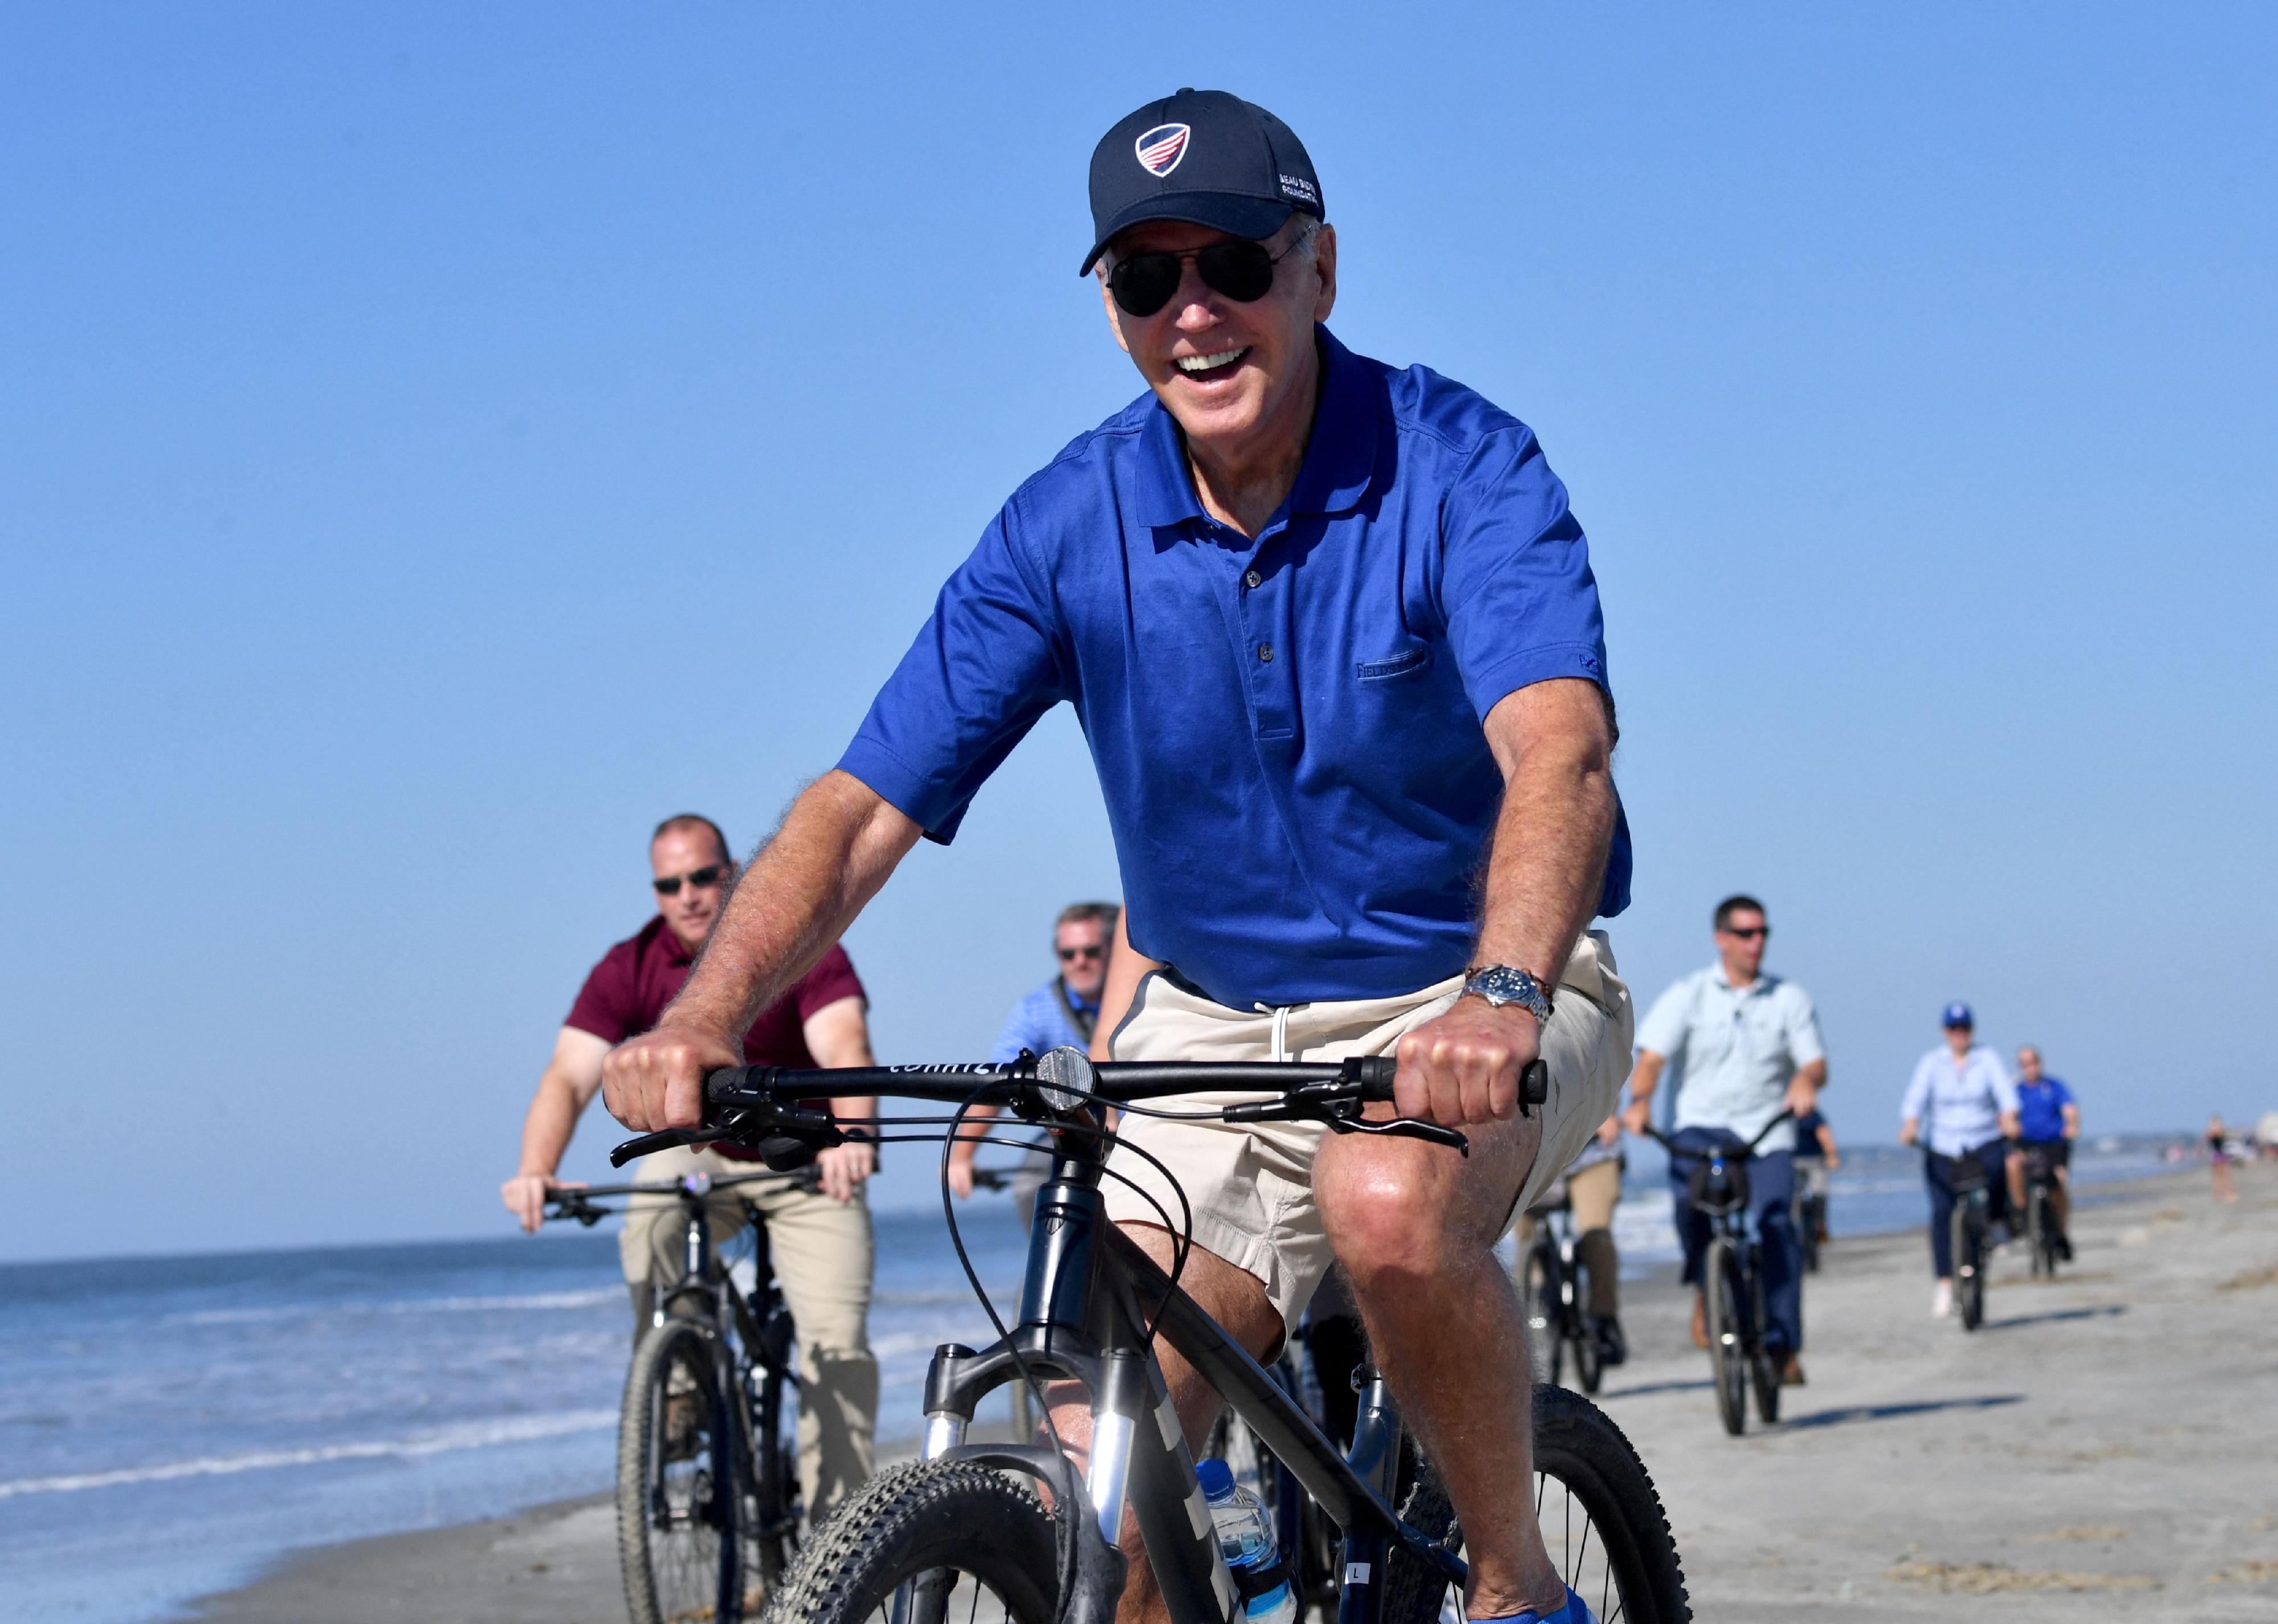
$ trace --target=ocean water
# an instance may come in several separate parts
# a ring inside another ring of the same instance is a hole
[[[123,1624],[175,1617],[189,1598],[241,1582],[289,1550],[394,1531],[460,1523],[610,1488],[615,1416],[631,1324],[610,1235],[583,1231],[485,1241],[0,1266],[0,1564],[11,1619]],[[881,1444],[914,1440],[925,1361],[940,1341],[984,1342],[990,1335],[935,1211],[880,1216],[872,1340],[883,1367]],[[1923,1196],[1914,1157],[1869,1151],[1835,1176],[1832,1219],[1838,1236],[1920,1224]],[[1664,1269],[1676,1254],[1666,1183],[1640,1158],[1617,1223],[1627,1274]],[[1004,1311],[1016,1296],[1025,1241],[1006,1200],[981,1198],[961,1211],[967,1249]],[[2157,1151],[2131,1146],[2120,1155],[2083,1158],[2083,1182],[2153,1171]]]

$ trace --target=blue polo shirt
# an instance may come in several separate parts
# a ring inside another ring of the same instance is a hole
[[[2017,1094],[2021,1140],[2034,1142],[2058,1141],[2064,1137],[2063,1107],[2075,1103],[2075,1095],[2060,1079],[2045,1074],[2038,1083],[2018,1080],[2014,1084]]]
[[[1472,392],[1418,366],[1399,371],[1349,352],[1322,328],[1323,389],[1304,461],[1288,498],[1255,540],[1208,517],[1192,485],[1175,422],[1150,393],[1079,439],[1013,494],[956,574],[838,765],[946,843],[977,789],[1047,708],[1072,703],[1092,751],[1116,844],[1132,944],[1229,1007],[1404,995],[1460,971],[1475,940],[1475,883],[1503,788],[1481,721],[1510,691],[1550,678],[1607,682],[1601,611],[1584,536],[1530,429]],[[1632,857],[1625,819],[1618,822],[1598,911],[1626,907]]]

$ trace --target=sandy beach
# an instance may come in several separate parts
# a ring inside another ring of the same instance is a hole
[[[1609,1376],[1600,1401],[1637,1443],[1667,1502],[1701,1620],[1806,1620],[1842,1610],[1892,1619],[1946,1618],[1957,1608],[1999,1620],[2268,1619],[2278,1610],[2278,1170],[2249,1168],[2236,1206],[2214,1207],[2203,1169],[2093,1190],[2076,1217],[2077,1266],[2049,1285],[2030,1281],[2022,1254],[1996,1264],[1985,1329],[1971,1336],[1930,1316],[1926,1247],[1919,1233],[1838,1240],[1807,1290],[1808,1386],[1786,1392],[1783,1422],[1732,1440],[1717,1425],[1702,1356],[1685,1342],[1685,1299],[1665,1280],[1626,1286],[1633,1359]],[[301,1553],[249,1587],[207,1599],[195,1613],[205,1624],[363,1624],[383,1620],[614,1624],[623,1618],[610,1507],[599,1499],[557,1505],[486,1523],[382,1538]]]

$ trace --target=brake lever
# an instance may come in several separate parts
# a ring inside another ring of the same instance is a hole
[[[1364,1108],[1357,1085],[1324,1084],[1293,1091],[1280,1100],[1222,1107],[1221,1118],[1230,1123],[1257,1123],[1280,1121],[1317,1121],[1340,1135],[1358,1132],[1380,1136],[1414,1137],[1469,1155],[1469,1140],[1462,1132],[1421,1119],[1401,1117],[1373,1121],[1361,1115]]]
[[[1468,1139],[1462,1132],[1434,1123],[1411,1118],[1395,1118],[1378,1121],[1358,1117],[1331,1116],[1326,1123],[1334,1132],[1412,1137],[1456,1149],[1467,1159],[1470,1148]]]

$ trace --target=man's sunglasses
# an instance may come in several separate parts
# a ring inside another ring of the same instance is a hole
[[[1743,929],[1727,926],[1724,933],[1745,941],[1769,937],[1770,932],[1768,925]]]
[[[677,895],[684,882],[695,889],[710,888],[721,883],[728,865],[724,864],[713,864],[691,872],[684,876],[659,878],[653,881],[654,888],[661,896],[669,897]]]
[[[1160,311],[1175,296],[1183,277],[1183,263],[1191,259],[1204,286],[1240,303],[1252,302],[1263,297],[1273,286],[1275,264],[1304,245],[1319,228],[1319,222],[1308,226],[1280,255],[1271,255],[1261,242],[1235,240],[1187,251],[1143,251],[1119,259],[1107,274],[1108,286],[1119,308],[1134,317],[1148,317]]]
[[[1056,949],[1058,957],[1061,962],[1072,962],[1078,959],[1095,959],[1104,957],[1106,950],[1103,946],[1087,945],[1079,947]]]

